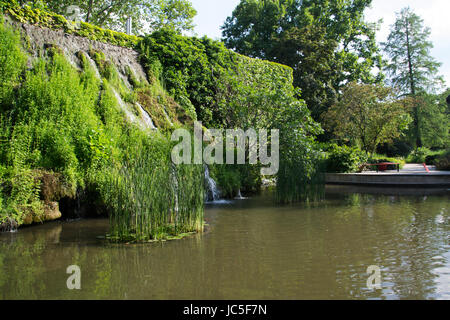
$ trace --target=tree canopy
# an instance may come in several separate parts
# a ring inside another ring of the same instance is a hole
[[[438,62],[430,55],[430,51],[433,47],[432,43],[429,39],[431,32],[429,28],[424,26],[422,19],[409,8],[404,8],[397,15],[397,19],[392,28],[387,41],[382,44],[383,48],[389,59],[386,69],[388,73],[391,84],[399,90],[403,95],[415,95],[416,93],[432,91],[442,88],[443,78],[437,74],[439,68],[442,64]]]
[[[50,1],[40,0],[25,1],[19,0],[21,4],[28,3],[34,6],[43,7],[62,15],[66,16],[71,13],[70,6],[79,6],[81,18],[85,21],[101,27],[119,31],[124,31],[125,23],[128,17],[131,17],[133,22],[133,29],[137,34],[144,33],[160,29],[162,27],[169,27],[179,32],[193,29],[193,19],[197,13],[189,0],[86,0],[54,0]]]
[[[402,95],[411,97],[413,104],[413,111],[414,125],[412,135],[414,136],[416,148],[423,145],[422,136],[425,132],[424,129],[431,123],[420,123],[430,119],[429,115],[432,110],[437,111],[430,102],[430,98],[426,96],[429,93],[434,93],[443,87],[443,78],[438,75],[438,70],[441,64],[434,59],[430,54],[433,45],[429,39],[430,33],[430,29],[424,26],[423,20],[408,7],[401,10],[397,15],[397,19],[393,26],[388,38],[387,42],[383,43],[383,48],[389,59],[386,69],[389,75],[389,83],[399,91]],[[438,111],[435,116],[439,118]]]
[[[375,152],[378,145],[382,143],[387,143],[400,136],[411,120],[407,112],[405,105],[396,99],[396,95],[391,88],[380,85],[375,85],[359,84],[352,82],[344,88],[341,100],[329,109],[325,117],[325,122],[329,129],[332,130],[339,139],[345,142],[351,142],[358,145],[365,151],[369,153]]]
[[[367,23],[364,19],[364,11],[370,4],[372,0],[346,0],[342,1],[312,0],[242,0],[222,27],[224,41],[227,47],[246,55],[289,65],[294,69],[294,85],[302,89],[302,96],[316,119],[335,101],[336,93],[347,81],[362,81],[366,83],[382,82],[383,76],[380,70],[382,61],[375,39],[376,24]],[[380,69],[378,74],[371,72],[376,68]]]

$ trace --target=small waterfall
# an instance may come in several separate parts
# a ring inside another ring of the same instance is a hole
[[[165,109],[166,108],[163,108],[163,112],[166,118],[170,125],[171,126],[173,126],[173,123],[170,118]]]
[[[238,193],[236,197],[234,198],[238,200],[244,200],[248,198],[242,196],[241,191],[242,190],[238,189]]]
[[[136,104],[140,110],[140,111],[142,115],[145,127],[150,129],[153,130],[157,130],[157,129],[152,120],[150,116],[146,110],[138,103],[136,103]]]
[[[95,72],[96,78],[101,80],[101,76],[97,66],[95,62],[87,53],[83,52],[83,54],[90,65],[94,71]]]
[[[126,104],[122,99],[119,93],[114,89],[112,89],[113,92],[120,107],[125,113],[129,121],[133,123],[138,123],[138,119],[137,118],[129,109]]]
[[[212,201],[216,201],[220,199],[220,191],[218,190],[216,182],[210,177],[209,170],[208,166],[205,166],[205,186],[206,190],[205,199],[207,202]]]
[[[74,54],[73,54],[66,48],[64,48],[63,51],[65,57],[69,62],[76,70],[80,70],[81,69],[79,63],[78,63],[79,61]]]

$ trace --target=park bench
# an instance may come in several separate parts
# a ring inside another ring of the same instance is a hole
[[[382,171],[386,171],[389,165],[395,165],[398,173],[400,169],[400,165],[399,163],[385,162],[381,162],[383,163],[371,164],[364,164],[362,169],[363,169],[367,167],[375,166],[376,168],[376,172]]]

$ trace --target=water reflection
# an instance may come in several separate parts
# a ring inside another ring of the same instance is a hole
[[[207,233],[183,240],[146,245],[125,245],[109,244],[98,238],[108,231],[108,220],[84,220],[67,223],[56,222],[21,230],[17,233],[0,235],[0,299],[255,299],[448,299],[450,295],[449,204],[448,195],[423,194],[419,196],[347,193],[334,189],[327,191],[326,199],[320,202],[291,206],[275,206],[267,195],[249,200],[207,205],[206,219],[209,225]],[[379,265],[382,271],[382,290],[370,290],[365,287],[368,276],[365,271],[369,265]],[[66,286],[66,267],[74,264],[81,267],[81,290],[70,291]]]

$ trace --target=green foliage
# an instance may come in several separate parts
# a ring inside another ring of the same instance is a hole
[[[293,27],[286,31],[278,38],[274,39],[276,42],[276,60],[292,67],[294,71],[294,85],[302,89],[302,96],[310,110],[314,119],[319,120],[322,114],[334,103],[337,98],[336,88],[335,84],[338,80],[339,76],[339,72],[342,68],[342,60],[336,59],[335,54],[338,44],[335,40],[327,39],[326,29],[319,26],[307,26],[301,29]]]
[[[78,190],[89,190],[98,197],[94,200],[108,204],[111,214],[111,235],[114,240],[139,240],[159,239],[163,237],[201,230],[203,225],[203,172],[195,166],[173,167],[169,160],[172,143],[163,133],[150,133],[127,121],[123,109],[119,105],[117,92],[125,95],[130,93],[124,89],[115,69],[100,52],[91,52],[105,77],[101,83],[89,63],[82,59],[83,70],[79,73],[55,48],[48,48],[47,54],[35,61],[31,69],[24,72],[24,63],[11,64],[15,68],[5,69],[9,59],[0,60],[0,70],[11,70],[9,74],[24,74],[20,84],[15,82],[14,95],[0,101],[3,108],[0,117],[0,227],[14,226],[43,220],[44,209],[48,201],[58,201],[62,196],[74,198]],[[18,37],[2,24],[0,30],[2,37],[0,52],[12,51],[18,58],[24,56],[20,49]],[[60,177],[51,190],[43,190],[44,176]],[[148,89],[148,97],[153,99],[153,90],[146,84],[142,84],[141,90]],[[117,231],[125,225],[127,232]],[[164,92],[158,91],[165,99]],[[127,199],[126,206],[122,199]]]
[[[303,101],[299,99],[300,93],[293,88],[293,69],[276,63],[246,57],[235,53],[227,49],[219,42],[204,38],[190,38],[179,35],[169,30],[164,29],[147,36],[139,46],[143,62],[147,70],[156,70],[160,73],[159,62],[162,66],[162,78],[167,89],[189,114],[195,111],[198,120],[202,121],[204,126],[216,128],[240,128],[244,130],[251,128],[280,129],[280,151],[284,168],[278,177],[279,202],[299,201],[307,192],[310,186],[316,186],[312,182],[316,177],[319,152],[315,146],[314,136],[321,133],[321,128],[313,120]],[[254,192],[259,190],[260,177],[255,173],[260,166],[245,166],[236,170],[223,165],[216,173],[219,186],[227,196],[234,196],[240,186],[243,192]],[[149,78],[158,76],[150,71]]]
[[[426,157],[430,155],[431,155],[431,150],[425,147],[421,147],[412,151],[410,155],[409,154],[406,160],[409,163],[425,163],[426,161]]]
[[[234,100],[240,105],[239,101],[247,99],[247,92],[240,92],[239,83],[251,84],[260,88],[266,85],[272,88],[279,86],[289,87],[292,82],[292,70],[284,66],[245,57],[226,49],[222,43],[206,38],[185,37],[167,29],[163,29],[146,37],[139,46],[142,57],[143,63],[149,71],[149,78],[156,77],[161,70],[158,64],[162,64],[162,77],[167,90],[194,120],[196,114],[198,119],[207,127],[220,127],[237,125],[233,120],[227,120],[231,93],[227,96],[225,90],[232,91]]]
[[[447,149],[445,153],[437,158],[434,162],[435,165],[438,170],[450,171],[450,150]]]
[[[442,77],[437,75],[441,63],[437,62],[429,53],[433,46],[429,39],[431,32],[429,28],[424,27],[423,20],[408,7],[401,10],[397,15],[397,19],[390,34],[386,43],[383,43],[384,50],[390,58],[389,63],[386,68],[390,76],[390,81],[394,87],[398,89],[403,95],[409,95],[413,102],[412,114],[414,121],[412,133],[416,147],[423,147],[423,138],[427,139],[431,136],[422,137],[425,128],[422,125],[422,117],[430,119],[427,113],[427,108],[423,108],[423,98],[419,96],[427,92],[435,92],[442,88],[444,82]],[[429,125],[430,121],[424,121]]]
[[[442,85],[443,81],[442,77],[436,76],[441,63],[436,62],[434,58],[429,55],[429,51],[433,48],[433,44],[428,40],[431,33],[429,28],[424,27],[423,20],[408,7],[401,10],[397,15],[397,19],[394,25],[386,43],[383,43],[384,50],[388,55],[390,59],[389,63],[386,68],[390,75],[392,84],[399,89],[402,93],[414,95],[418,93],[437,89]]]
[[[441,150],[439,151],[433,151],[425,157],[425,163],[428,165],[434,165],[436,161],[437,160],[445,155],[447,151],[445,150]]]
[[[326,172],[333,173],[344,173],[357,172],[361,164],[365,163],[368,159],[367,155],[356,147],[340,146],[333,144],[326,149],[327,155],[325,162]]]
[[[221,193],[221,197],[226,198],[233,198],[237,196],[237,192],[241,187],[241,179],[239,169],[239,167],[232,165],[227,165],[214,165],[210,166],[210,175],[217,183],[220,189]]]
[[[14,88],[20,83],[22,72],[23,74],[26,64],[26,57],[21,48],[19,35],[10,29],[4,27],[2,22],[0,20],[0,110],[8,104],[11,103],[12,95]]]
[[[75,22],[67,20],[64,16],[34,8],[26,5],[23,7],[19,6],[16,1],[11,1],[0,6],[1,11],[8,15],[19,22],[37,25],[53,29],[62,29],[67,33],[88,38],[92,40],[108,43],[119,46],[126,47],[135,47],[139,41],[138,37],[119,32],[103,29],[97,26],[88,23],[80,22],[78,26]]]
[[[37,153],[29,154],[30,144],[30,139],[28,136],[30,129],[28,125],[20,125],[14,128],[11,125],[11,119],[10,110],[12,106],[17,104],[14,100],[14,91],[20,81],[26,65],[26,57],[21,48],[19,36],[10,29],[4,27],[3,22],[0,26],[0,115],[0,198],[2,198],[0,205],[0,224],[10,221],[15,221],[15,224],[22,223],[25,215],[31,212],[38,216],[42,214],[42,206],[39,200],[39,184],[36,180],[36,174],[27,165],[27,158],[35,157]],[[13,166],[4,166],[9,163]]]
[[[340,1],[316,0],[242,0],[222,27],[224,41],[227,47],[245,55],[274,61],[288,65],[294,69],[294,85],[301,88],[306,102],[316,120],[320,120],[320,114],[328,108],[334,101],[342,83],[357,81],[368,83],[380,82],[384,78],[380,71],[375,77],[371,72],[376,68],[381,69],[382,60],[375,39],[375,25],[365,22],[363,12],[371,4],[370,0],[355,1],[347,0]]]
[[[368,85],[353,83],[349,83],[343,91],[341,100],[331,108],[328,111],[325,115],[325,122],[330,131],[334,132],[337,137],[346,142],[361,146],[363,150],[369,153],[374,153],[378,145],[383,143],[390,142],[394,139],[401,136],[404,129],[406,129],[411,120],[404,105],[395,99],[394,90],[378,85]]]
[[[447,105],[446,100],[450,93],[450,88],[443,93],[436,95],[424,93],[416,96],[413,100],[414,104],[418,109],[419,129],[419,135],[423,146],[430,148],[445,148],[450,142],[449,130],[450,118],[449,106]],[[414,132],[410,132],[410,137],[414,138]]]
[[[434,151],[429,149],[425,147],[421,147],[414,150],[410,153],[406,159],[407,163],[425,163],[429,165],[433,165],[440,159],[444,159],[449,156],[448,155],[448,150],[438,150]]]
[[[282,108],[277,112],[277,116],[273,127],[280,129],[280,168],[277,176],[276,195],[277,201],[281,203],[289,203],[307,200],[314,200],[323,195],[323,186],[324,184],[322,162],[323,155],[314,137],[323,132],[320,126],[312,120],[310,112],[302,100],[296,100],[295,90],[290,96],[282,95],[280,102]]]
[[[167,139],[159,134],[154,134],[151,140],[145,141],[138,149],[134,146],[130,148],[131,157],[119,168],[114,170],[108,175],[103,186],[106,202],[111,211],[111,230],[109,236],[110,240],[129,241],[147,241],[164,239],[182,233],[203,231],[203,190],[202,186],[203,166],[193,165],[173,166],[170,160],[171,145],[167,143]]]
[[[139,102],[163,132],[170,130],[198,118],[211,127],[228,127],[281,129],[281,165],[283,169],[278,177],[278,198],[280,202],[291,202],[312,196],[319,176],[318,160],[321,156],[313,137],[322,131],[312,119],[310,113],[292,85],[293,78],[292,69],[278,64],[242,56],[227,49],[219,42],[204,38],[200,39],[184,37],[169,29],[164,29],[143,39],[139,46],[144,65],[148,71],[150,84],[138,82],[130,72],[128,76],[135,89],[132,93],[124,86],[114,65],[99,51],[88,52],[99,68],[102,80],[97,79],[85,56],[80,55],[83,71],[77,72],[56,48],[50,48],[27,72],[17,71],[17,75],[25,74],[14,86],[15,94],[2,112],[1,150],[2,178],[1,191],[2,219],[12,219],[20,223],[26,216],[26,212],[10,208],[28,207],[38,215],[44,203],[40,196],[39,171],[50,171],[60,175],[68,196],[75,196],[77,190],[94,190],[109,207],[111,214],[111,239],[147,241],[179,233],[201,230],[203,209],[202,172],[198,167],[173,167],[167,160],[171,144],[164,133],[150,134],[125,120],[124,104]],[[25,6],[22,10],[15,6],[6,5],[1,8],[19,21],[37,24],[98,40],[131,47],[137,43],[138,38],[125,36],[82,23],[79,27],[59,16]],[[245,192],[257,192],[260,185],[259,164],[239,167],[223,167],[216,176],[230,196],[240,188]],[[168,95],[164,87],[175,100]]]
[[[74,5],[79,6],[81,18],[87,22],[102,27],[114,30],[124,30],[127,17],[132,17],[133,30],[136,34],[145,33],[159,29],[163,27],[170,27],[179,32],[193,29],[193,19],[197,12],[192,6],[191,2],[187,0],[117,0],[113,1],[103,0],[53,0],[49,1],[44,1],[47,5],[48,9],[59,14],[65,15],[69,6]]]

